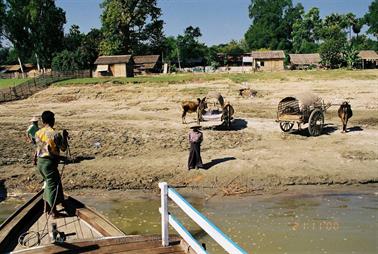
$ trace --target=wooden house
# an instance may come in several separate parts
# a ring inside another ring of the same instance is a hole
[[[259,70],[268,71],[277,71],[284,70],[284,63],[285,55],[284,51],[280,50],[275,50],[277,51],[252,51],[251,56],[253,60],[253,67]]]
[[[131,55],[115,55],[111,56],[101,56],[97,58],[94,64],[96,65],[95,76],[99,77],[103,76],[126,77],[133,77],[134,75],[134,63],[133,59]]]
[[[134,73],[142,74],[153,73],[161,73],[162,71],[162,61],[160,55],[141,55],[137,56],[133,56],[134,64]]]
[[[289,54],[290,60],[290,64],[292,69],[306,69],[310,67],[311,66],[319,67],[320,65],[321,58],[319,53],[313,53],[309,54]]]
[[[378,54],[373,50],[361,50],[358,55],[361,59],[362,61],[362,67],[363,69],[368,68],[377,68],[378,66]]]

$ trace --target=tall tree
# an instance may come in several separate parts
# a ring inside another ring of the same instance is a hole
[[[66,22],[65,13],[61,8],[56,7],[54,0],[6,0],[4,6],[3,25],[0,34],[12,43],[18,55],[24,60],[33,57],[37,54],[42,64],[46,66],[50,65],[53,54],[61,50],[62,48],[64,33],[63,26]]]
[[[293,7],[292,0],[251,0],[251,4],[249,7],[249,16],[252,21],[252,23],[245,35],[246,42],[251,49],[267,48],[274,49],[291,49],[291,37],[292,27],[296,19],[300,19],[303,12],[303,7],[300,3]]]
[[[161,10],[157,5],[157,0],[104,0],[101,6],[103,12],[101,17],[103,34],[104,38],[100,45],[100,53],[106,55],[116,54],[141,53],[147,46],[156,50],[160,50],[163,42],[163,22],[160,18],[161,14]]]
[[[366,22],[369,27],[367,31],[368,33],[372,34],[376,37],[378,38],[378,0],[374,0],[369,7],[369,10],[367,14],[366,12],[365,18]]]
[[[199,27],[188,26],[185,30],[184,35],[177,35],[177,45],[179,50],[179,54],[180,60],[186,66],[198,64],[203,64],[206,60],[205,58],[207,54],[207,48],[205,44],[199,42],[199,39],[202,35]]]
[[[305,15],[304,13],[303,19],[299,19],[294,23],[292,35],[293,39],[293,52],[298,53],[310,53],[317,52],[318,45],[317,43],[320,37],[321,20],[319,13],[319,9],[314,7],[309,10]]]
[[[85,36],[84,34],[80,32],[80,28],[78,25],[74,24],[70,27],[69,32],[69,33],[65,35],[64,42],[64,46],[66,50],[72,51],[76,50],[81,45],[83,40]]]

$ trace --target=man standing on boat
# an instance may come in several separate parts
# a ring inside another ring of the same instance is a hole
[[[37,155],[37,167],[45,182],[43,198],[45,202],[47,212],[50,212],[53,217],[57,217],[59,215],[56,209],[56,205],[62,203],[64,200],[63,190],[60,175],[58,169],[58,164],[60,160],[60,151],[66,151],[68,144],[67,140],[68,138],[68,132],[64,130],[62,135],[53,129],[55,122],[54,113],[50,111],[44,111],[42,114],[42,118],[43,128],[36,132],[35,138],[37,146],[36,157]]]

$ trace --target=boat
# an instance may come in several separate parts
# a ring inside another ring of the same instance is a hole
[[[135,235],[127,235],[119,229],[103,216],[76,199],[70,196],[65,196],[65,207],[57,206],[57,210],[62,216],[56,219],[44,212],[43,189],[18,209],[0,225],[0,252],[29,254],[36,253],[81,253],[85,252],[94,253],[171,253],[180,254],[188,253],[188,246],[182,238],[172,235],[169,239],[169,244],[165,247],[161,245],[162,240],[161,236],[153,235],[149,236]]]

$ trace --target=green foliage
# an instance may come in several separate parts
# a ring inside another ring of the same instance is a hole
[[[78,48],[81,44],[85,36],[84,34],[80,32],[80,28],[79,26],[74,24],[71,27],[68,34],[65,36],[64,41],[64,46],[66,50],[72,51]]]
[[[368,33],[372,34],[376,37],[378,38],[378,0],[374,0],[369,7],[369,9],[368,13],[366,13],[365,17],[364,17],[369,28],[367,31]]]
[[[378,41],[372,39],[367,37],[366,35],[361,35],[363,36],[353,37],[351,40],[352,45],[358,50],[373,50],[378,51]]]
[[[16,79],[0,79],[0,89],[9,87],[16,86],[20,84],[29,80],[31,79],[29,78],[18,78]]]
[[[65,13],[62,9],[55,6],[55,0],[7,0],[5,3],[5,10],[3,16],[3,25],[1,30],[1,34],[12,43],[18,55],[22,60],[34,58],[34,54],[37,54],[43,66],[49,66],[54,53],[59,51],[62,47],[64,34],[63,31],[63,26],[66,22]]]
[[[73,52],[71,51],[65,50],[59,53],[53,58],[52,63],[52,69],[55,71],[69,71],[82,70],[87,68],[88,64],[88,60],[86,55],[79,49]]]
[[[301,15],[303,14],[303,7],[300,3],[293,7],[292,0],[251,0],[251,4],[249,7],[249,16],[252,20],[252,24],[245,35],[245,40],[250,50],[251,49],[267,48],[274,49],[285,49],[290,50],[292,46],[291,43],[291,34],[293,25],[296,20],[301,19]]]
[[[177,41],[175,37],[171,36],[165,38],[164,45],[165,45],[163,53],[163,61],[170,64],[176,62],[177,62],[177,51],[178,53]]]
[[[359,51],[350,43],[348,43],[344,46],[343,53],[343,60],[344,60],[346,64],[348,69],[350,69],[354,68],[360,63],[360,59],[358,55]]]
[[[342,51],[346,42],[346,40],[345,36],[341,35],[337,36],[335,36],[327,39],[319,48],[320,54],[322,60],[321,61],[324,66],[331,68],[339,68],[342,66],[343,62],[342,55]]]
[[[0,48],[0,65],[5,65],[18,64],[18,56],[16,51],[12,48]]]
[[[204,63],[206,57],[208,52],[206,45],[202,43],[200,43],[198,39],[202,36],[201,32],[199,27],[194,27],[190,26],[185,29],[184,35],[177,35],[177,44],[179,51],[179,56],[183,66],[189,66],[201,64],[201,62]]]
[[[101,5],[103,12],[101,16],[103,36],[103,39],[100,45],[100,53],[104,55],[121,54],[128,54],[132,53],[136,54],[143,53],[145,54],[146,48],[149,49],[149,53],[161,53],[162,51],[164,38],[163,33],[163,21],[159,19],[161,15],[161,9],[157,7],[157,0],[104,0]]]
[[[293,52],[298,53],[310,53],[317,52],[318,48],[318,44],[317,43],[320,37],[321,21],[318,8],[311,8],[305,15],[304,13],[303,19],[299,19],[294,22],[292,35],[293,37]]]

